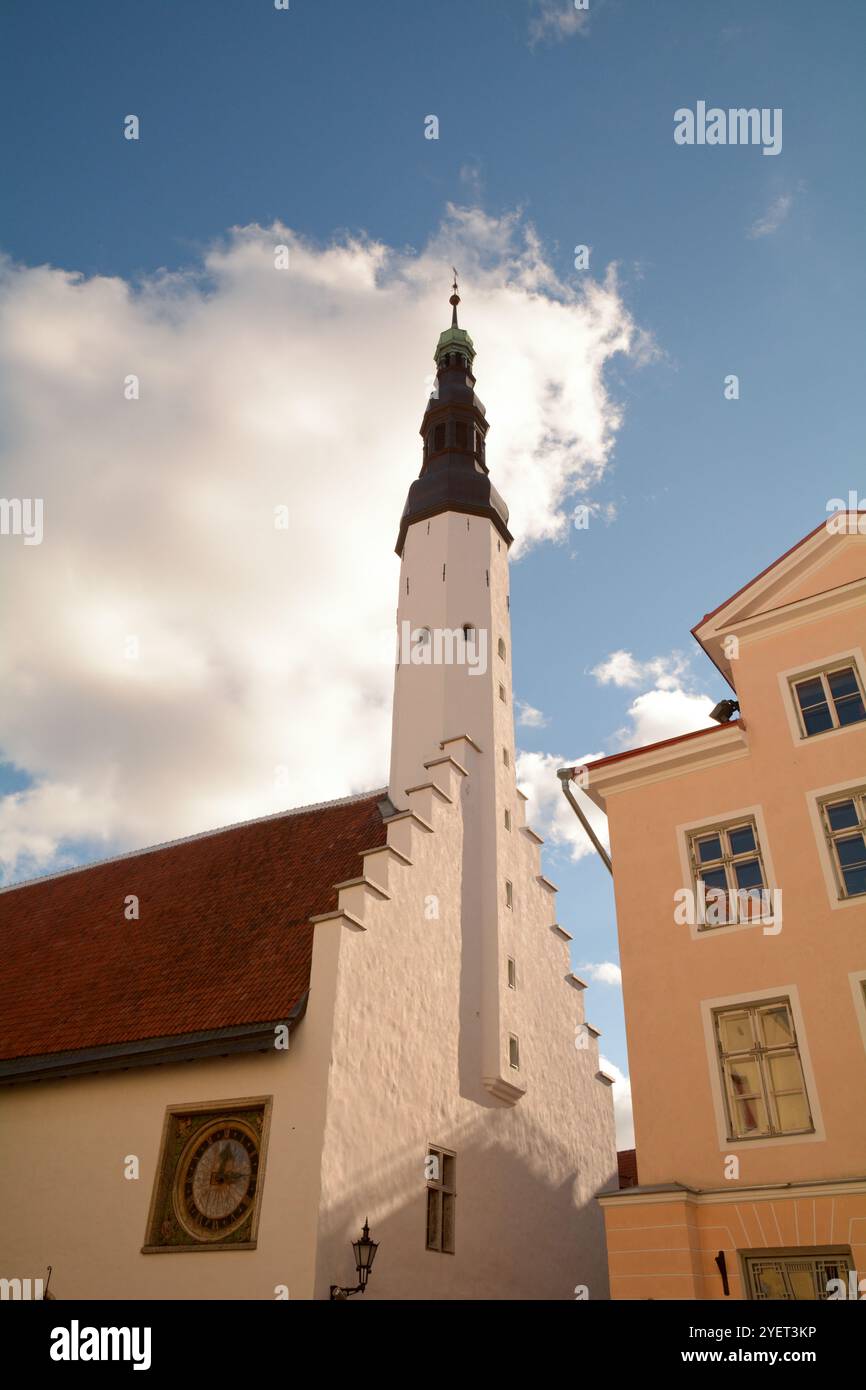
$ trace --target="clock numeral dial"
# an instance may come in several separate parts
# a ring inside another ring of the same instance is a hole
[[[259,1138],[255,1129],[244,1120],[227,1121],[223,1118],[209,1121],[190,1138],[178,1162],[174,1187],[174,1206],[177,1219],[189,1235],[198,1241],[212,1240],[232,1233],[244,1223],[249,1215],[255,1198],[260,1157]]]

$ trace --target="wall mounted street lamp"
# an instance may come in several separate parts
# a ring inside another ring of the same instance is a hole
[[[330,1286],[330,1301],[344,1301],[356,1293],[364,1293],[379,1244],[370,1239],[368,1221],[365,1220],[361,1236],[358,1240],[352,1242],[359,1283],[355,1287],[349,1288],[334,1285]]]
[[[728,699],[724,699],[717,704],[710,713],[710,718],[719,723],[727,723],[731,721],[735,711],[739,713],[740,707],[738,702]]]

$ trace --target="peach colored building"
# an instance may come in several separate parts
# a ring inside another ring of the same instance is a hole
[[[599,760],[586,769],[588,794],[609,818],[640,1185],[603,1197],[613,1299],[819,1298],[832,1278],[866,1280],[866,557],[866,513],[842,513],[823,524],[695,626],[696,639],[735,692],[740,714],[705,730]]]
[[[423,418],[423,469],[411,487],[399,531],[399,598],[391,770],[388,786],[332,803],[290,811],[8,889],[0,894],[5,964],[0,1066],[0,1178],[15,1198],[4,1211],[0,1279],[24,1281],[47,1277],[56,1298],[328,1299],[331,1286],[356,1287],[352,1248],[366,1219],[379,1246],[365,1299],[571,1299],[608,1297],[603,1221],[595,1194],[616,1181],[612,1083],[599,1069],[597,1031],[585,1024],[583,984],[569,969],[569,933],[557,922],[555,886],[541,874],[540,838],[527,824],[514,770],[507,509],[490,482],[485,458],[486,414],[474,391],[472,340],[458,324],[438,339],[436,387]]]

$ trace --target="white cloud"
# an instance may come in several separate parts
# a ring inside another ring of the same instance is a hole
[[[640,341],[611,274],[577,292],[558,282],[533,231],[518,214],[492,219],[476,209],[452,209],[426,247],[411,254],[358,238],[315,248],[284,226],[237,228],[188,272],[156,274],[140,284],[0,261],[0,462],[5,496],[44,498],[44,542],[27,548],[8,537],[0,548],[0,585],[7,598],[1,660],[0,757],[28,773],[35,785],[0,801],[0,861],[10,877],[55,867],[76,845],[111,853],[384,783],[387,767],[392,670],[388,643],[398,576],[393,548],[406,491],[421,466],[417,437],[438,333],[447,323],[451,263],[461,268],[462,318],[478,346],[479,389],[491,419],[489,458],[494,480],[511,507],[516,549],[569,534],[569,492],[592,484],[604,471],[621,418],[604,385],[605,365]],[[290,270],[274,269],[277,244],[291,248]],[[140,400],[123,399],[127,375],[140,377]],[[274,529],[274,507],[288,507],[289,530]],[[123,657],[128,635],[140,639],[139,660]]]
[[[681,689],[654,689],[637,697],[628,709],[629,726],[618,731],[617,737],[625,747],[636,747],[660,741],[710,726],[709,713],[715,703],[707,696],[687,693]]]
[[[560,767],[581,765],[603,755],[594,753],[581,758],[564,758],[554,754],[519,752],[516,764],[517,784],[527,796],[526,822],[550,844],[568,846],[572,861],[596,853],[573,810],[564,797],[557,771]],[[571,782],[570,787],[601,843],[609,848],[606,816]]]
[[[765,213],[754,221],[749,228],[747,234],[748,238],[754,239],[770,235],[776,232],[786,219],[793,203],[793,193],[784,193],[774,199]]]
[[[542,712],[524,701],[516,699],[515,704],[518,712],[517,721],[518,726],[537,728],[546,727],[550,720]]]
[[[622,979],[620,966],[614,962],[605,961],[598,963],[585,963],[577,967],[577,973],[581,976],[588,976],[591,981],[620,988],[622,984]]]
[[[600,684],[612,684],[623,689],[653,682],[653,688],[635,697],[627,712],[629,723],[617,731],[616,737],[621,746],[631,748],[671,738],[707,726],[714,702],[710,697],[685,688],[691,681],[690,662],[678,651],[646,661],[639,661],[628,650],[618,649],[593,668],[591,673]]]
[[[677,651],[666,657],[659,657],[643,662],[637,661],[630,652],[621,649],[614,652],[603,662],[592,669],[591,674],[602,684],[612,683],[619,687],[635,686],[652,679],[659,689],[677,689],[689,667],[688,661]]]
[[[545,41],[560,42],[586,30],[590,15],[587,9],[578,9],[573,0],[532,0],[532,12],[530,16],[529,30],[531,45]]]
[[[599,1061],[600,1068],[613,1078],[613,1096],[616,1127],[617,1150],[631,1149],[635,1147],[630,1078],[606,1057],[600,1056]]]

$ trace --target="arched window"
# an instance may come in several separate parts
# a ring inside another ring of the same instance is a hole
[[[445,424],[439,424],[435,426],[433,448],[435,452],[443,450],[445,446]]]

